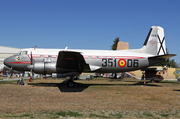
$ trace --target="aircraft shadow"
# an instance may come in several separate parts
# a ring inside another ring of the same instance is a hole
[[[153,86],[158,87],[162,87],[162,86],[155,84],[150,83],[149,85],[149,82],[146,82],[146,86]],[[131,84],[134,85],[144,85],[144,82],[136,82],[138,83]]]
[[[123,80],[123,82],[129,82],[133,83],[133,82],[135,83],[130,85],[144,85],[144,82],[142,80],[138,82],[136,81],[129,81]],[[152,82],[146,81],[146,85],[148,86],[152,86],[163,87],[155,84],[150,83]],[[119,80],[111,80],[108,82],[121,81],[122,81],[122,79],[117,79]]]
[[[89,85],[84,84],[80,83],[76,83],[75,81],[75,87],[71,88],[65,86],[67,85],[63,82],[61,83],[29,83],[28,85],[38,86],[47,87],[59,87],[57,88],[61,91],[59,92],[81,92],[89,87]]]
[[[61,93],[62,92],[81,92],[86,89],[90,86],[131,86],[140,85],[144,85],[144,84],[143,82],[139,82],[132,84],[89,84],[79,83],[75,82],[75,87],[71,88],[67,87],[66,86],[64,82],[60,83],[29,83],[28,85],[38,86],[49,87],[58,87]],[[150,86],[163,87],[155,84],[150,84],[146,83],[146,86]]]
[[[174,90],[172,91],[176,91],[180,92],[180,90]]]

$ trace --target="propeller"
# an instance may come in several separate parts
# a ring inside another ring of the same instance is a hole
[[[46,79],[47,79],[46,72],[45,70],[44,70],[44,74],[43,78]],[[45,64],[46,66],[44,58],[43,60],[44,64],[44,69],[45,69]]]
[[[30,56],[31,60],[31,65],[33,65],[32,53],[32,51]]]
[[[33,80],[32,81],[33,77],[33,69],[31,69],[30,72],[30,80],[28,81],[32,82]],[[31,65],[33,65],[33,62],[32,51],[30,57],[31,61]]]

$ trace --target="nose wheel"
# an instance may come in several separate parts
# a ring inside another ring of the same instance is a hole
[[[20,78],[17,82],[18,85],[24,85],[23,79],[24,73],[20,76]]]
[[[18,80],[17,83],[19,85],[24,85],[24,84],[23,80]]]

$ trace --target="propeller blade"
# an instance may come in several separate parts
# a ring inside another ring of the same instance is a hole
[[[33,65],[32,53],[31,51],[31,65]]]

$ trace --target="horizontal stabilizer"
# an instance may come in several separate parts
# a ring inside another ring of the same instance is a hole
[[[176,56],[176,54],[166,54],[164,55],[160,55],[147,58],[149,59],[168,59],[174,56]]]
[[[161,67],[148,67],[146,68],[142,68],[141,71],[145,71],[149,70],[154,71],[164,71],[165,68]]]
[[[89,65],[91,71],[94,71],[100,69],[102,67],[97,66]]]
[[[142,68],[141,71],[150,70],[156,70],[158,68],[153,67],[155,68],[151,68],[147,67],[148,68]]]

